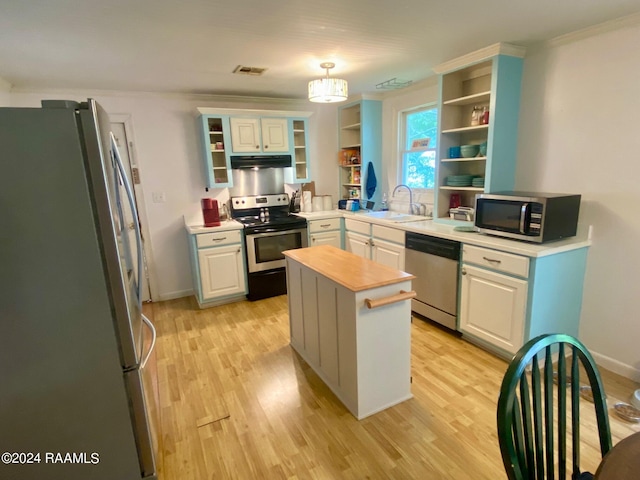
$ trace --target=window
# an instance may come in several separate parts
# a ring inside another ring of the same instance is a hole
[[[401,144],[403,148],[401,152],[402,158],[402,182],[412,188],[424,188],[433,189],[435,185],[435,173],[437,138],[437,107],[427,107],[404,112],[402,116],[403,138]]]

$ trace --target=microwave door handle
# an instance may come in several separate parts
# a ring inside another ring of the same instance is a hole
[[[526,233],[525,229],[525,225],[526,215],[530,205],[529,203],[523,203],[521,207],[520,216],[520,222],[519,229],[520,233],[524,234]]]
[[[110,135],[112,152],[126,192],[132,213],[135,233],[137,256],[137,270],[136,281],[138,306],[141,308],[142,302],[142,245],[139,218],[136,206],[133,192],[124,168],[113,132],[111,132]]]

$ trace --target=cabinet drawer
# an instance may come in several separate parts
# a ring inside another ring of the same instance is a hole
[[[338,230],[341,228],[340,217],[336,218],[332,218],[321,220],[310,220],[308,223],[308,227],[309,233],[314,233],[333,230]]]
[[[345,218],[345,229],[351,231],[357,232],[366,235],[370,235],[371,231],[371,224],[364,222],[351,219]]]
[[[237,243],[241,243],[241,230],[230,230],[226,231],[211,233],[197,235],[196,242],[198,248],[203,248],[224,245]]]
[[[372,236],[377,239],[381,239],[400,244],[404,245],[405,241],[405,232],[401,230],[379,225],[374,224],[372,227]]]
[[[463,261],[466,263],[471,263],[490,268],[494,270],[522,277],[527,278],[529,273],[529,258],[522,256],[494,250],[473,246],[464,244],[463,247]]]

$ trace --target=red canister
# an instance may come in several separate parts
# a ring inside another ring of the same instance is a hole
[[[209,198],[203,198],[201,202],[202,209],[204,222],[204,226],[207,227],[220,226],[220,218],[219,213],[218,204],[217,200]]]

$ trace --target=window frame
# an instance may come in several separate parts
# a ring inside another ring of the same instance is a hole
[[[407,121],[410,115],[423,111],[435,110],[438,123],[439,122],[438,102],[431,102],[424,104],[405,109],[399,112],[398,151],[398,175],[399,183],[403,184],[407,184],[407,173],[406,168],[407,158],[407,154],[419,152],[433,152],[434,160],[434,170],[433,187],[410,187],[414,190],[418,190],[434,192],[437,181],[437,139],[432,138],[428,148],[407,149]],[[439,130],[437,123],[436,126],[436,137]],[[436,146],[432,147],[434,142]]]

